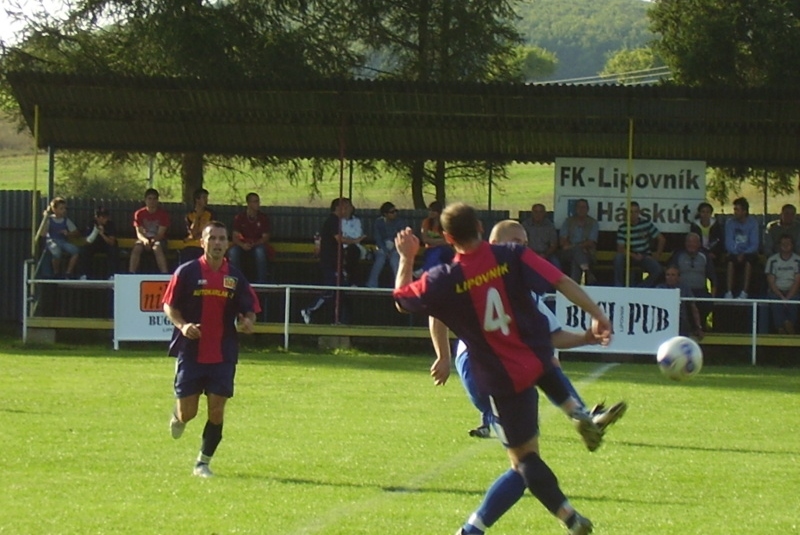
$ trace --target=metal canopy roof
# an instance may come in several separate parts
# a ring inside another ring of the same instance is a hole
[[[633,155],[639,159],[704,160],[714,166],[800,166],[800,90],[716,90],[663,86],[588,86],[492,84],[428,84],[385,81],[323,80],[292,84],[250,79],[215,82],[192,79],[136,77],[95,77],[27,72],[8,72],[7,77],[29,127],[33,130],[35,105],[39,107],[39,147],[104,151],[166,152],[199,152],[215,154],[296,157],[345,157],[353,159],[425,159],[551,162],[557,157],[627,158],[630,122],[633,122]]]

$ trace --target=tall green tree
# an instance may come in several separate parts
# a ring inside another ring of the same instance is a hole
[[[796,87],[800,81],[800,0],[655,0],[649,14],[652,30],[657,35],[653,47],[671,69],[676,82],[691,86],[714,87]],[[781,169],[719,169],[712,174],[708,192],[717,200],[726,202],[730,192],[736,192],[744,180],[776,192],[784,192],[793,190],[792,178],[797,176],[797,170]]]
[[[339,3],[333,0],[237,1],[213,3],[200,0],[77,0],[63,19],[55,19],[44,13],[36,13],[27,20],[24,40],[19,47],[5,51],[2,58],[3,69],[25,68],[67,73],[183,76],[207,79],[229,79],[244,76],[268,76],[272,79],[304,79],[321,76],[341,76],[349,73],[362,60],[351,48],[353,29],[348,21],[339,16]],[[219,159],[199,153],[166,156],[161,165],[170,166],[177,159],[182,178],[184,199],[188,201],[193,190],[202,185],[204,167],[210,161]],[[122,155],[101,155],[97,159],[118,158]]]
[[[365,22],[361,36],[365,48],[373,52],[376,64],[374,68],[382,78],[410,80],[425,82],[457,82],[520,81],[530,50],[521,50],[522,38],[515,28],[516,16],[514,9],[517,2],[505,0],[356,0],[353,5]],[[410,177],[412,198],[415,208],[425,208],[424,190],[426,184],[433,188],[436,199],[444,202],[446,198],[446,180],[449,169],[453,169],[454,175],[466,180],[486,180],[487,165],[480,162],[417,161],[408,162],[392,162],[393,168]]]

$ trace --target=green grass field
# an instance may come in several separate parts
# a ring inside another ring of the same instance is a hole
[[[251,341],[238,370],[236,395],[229,405],[223,441],[213,462],[216,478],[201,481],[190,475],[204,419],[191,422],[181,440],[173,440],[168,432],[173,362],[161,347],[129,345],[119,353],[93,346],[25,348],[7,340],[0,351],[3,441],[0,510],[0,533],[253,534],[452,534],[479,503],[489,483],[508,466],[498,441],[470,438],[465,432],[479,420],[454,376],[445,387],[433,387],[427,375],[428,356],[259,349],[264,340]],[[550,463],[574,504],[595,522],[597,534],[758,534],[797,533],[800,447],[797,412],[800,369],[707,366],[696,379],[681,385],[664,380],[653,363],[609,365],[567,362],[565,367],[587,401],[627,399],[631,407],[623,420],[610,429],[601,450],[588,454],[569,422],[546,402],[541,407],[543,457]],[[502,534],[563,533],[561,526],[529,495],[489,532]]]

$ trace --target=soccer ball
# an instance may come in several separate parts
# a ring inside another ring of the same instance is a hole
[[[667,340],[660,345],[657,352],[657,360],[659,368],[664,375],[669,378],[676,381],[680,381],[688,379],[695,375],[701,370],[703,362],[703,354],[701,348],[695,341],[690,338],[682,336],[677,336]]]

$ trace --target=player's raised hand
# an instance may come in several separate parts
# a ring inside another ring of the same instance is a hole
[[[420,244],[418,239],[410,227],[407,227],[400,231],[395,237],[395,247],[400,255],[406,258],[414,258],[419,250]]]

